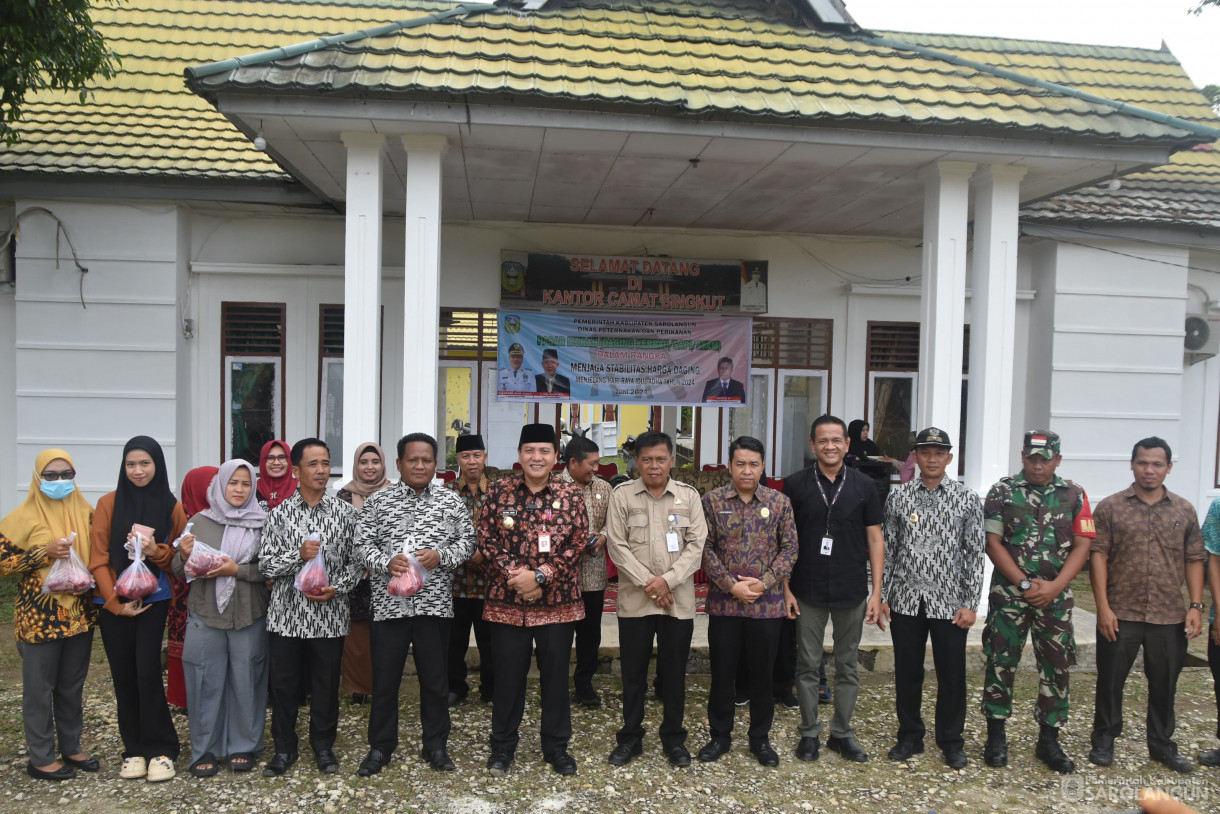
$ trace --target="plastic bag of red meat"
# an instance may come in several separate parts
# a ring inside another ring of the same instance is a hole
[[[69,548],[69,558],[56,560],[52,565],[40,591],[46,594],[54,593],[78,594],[94,586],[95,582],[90,572],[74,549]],[[77,535],[73,532],[69,536],[69,541],[74,541]]]
[[[325,566],[323,551],[319,550],[318,554],[306,563],[297,574],[294,583],[295,588],[308,595],[315,594],[330,586]]]
[[[387,587],[388,592],[391,596],[402,597],[409,597],[415,595],[427,582],[430,572],[422,566],[413,553],[406,553],[409,564],[408,570],[390,580]]]
[[[151,572],[145,564],[142,556],[132,562],[121,574],[115,584],[115,590],[118,595],[131,599],[143,599],[153,594],[158,589],[158,579]]]
[[[186,581],[190,582],[197,578],[206,577],[215,569],[225,564],[227,557],[221,552],[196,538],[191,553],[184,565],[184,572],[186,576]]]

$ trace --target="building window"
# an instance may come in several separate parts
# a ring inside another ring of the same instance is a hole
[[[343,402],[344,304],[324,304],[320,307],[319,328],[319,378],[318,437],[322,438],[334,452],[332,456],[332,474],[343,475]]]
[[[253,463],[259,460],[262,446],[270,440],[282,438],[285,331],[285,305],[281,303],[254,303],[222,302],[222,378],[224,391],[222,405],[222,436],[225,440],[226,459],[240,458]]]

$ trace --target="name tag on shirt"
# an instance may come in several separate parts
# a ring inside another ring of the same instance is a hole
[[[666,538],[667,552],[674,553],[679,552],[679,539],[677,531],[670,531],[666,533]]]
[[[829,536],[824,536],[821,540],[820,554],[824,556],[831,556],[833,545],[833,538]]]
[[[538,549],[540,553],[550,553],[551,549],[551,533],[544,532],[539,534],[538,539]]]

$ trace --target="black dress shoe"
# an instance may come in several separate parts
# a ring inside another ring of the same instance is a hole
[[[581,705],[588,708],[594,708],[601,707],[603,702],[599,694],[591,691],[590,694],[574,693],[573,698]]]
[[[812,737],[802,737],[799,742],[795,750],[795,755],[798,759],[808,762],[817,761],[819,756],[819,739]]]
[[[887,758],[892,761],[905,761],[917,754],[922,754],[925,750],[924,744],[922,740],[900,740],[887,752]]]
[[[371,748],[357,769],[357,775],[363,777],[368,777],[379,773],[383,767],[389,764],[391,760],[391,755],[383,752],[375,748]]]
[[[691,757],[689,752],[684,745],[678,744],[664,750],[667,757],[672,766],[681,768],[690,766],[691,762]]]
[[[832,736],[828,738],[827,744],[829,749],[838,753],[845,759],[856,762],[868,762],[868,755],[851,736],[840,738]]]
[[[730,744],[713,739],[706,744],[698,753],[697,757],[700,762],[713,762],[719,759],[723,755],[730,751]]]
[[[453,771],[456,767],[454,763],[448,754],[445,746],[438,749],[430,750],[425,748],[421,749],[420,757],[427,761],[432,769],[436,771]]]
[[[297,752],[289,753],[275,753],[273,757],[266,765],[262,773],[264,777],[273,777],[282,776],[293,765],[297,762],[299,756]]]
[[[490,775],[494,777],[502,777],[506,775],[513,760],[513,755],[506,751],[493,751],[488,760],[486,765]]]
[[[633,758],[642,754],[642,745],[638,740],[625,743],[621,743],[612,751],[608,757],[608,764],[616,766],[623,766],[628,765]]]
[[[1151,758],[1177,773],[1187,774],[1194,771],[1194,765],[1191,761],[1175,751],[1171,753],[1150,754]]]
[[[799,701],[793,693],[789,690],[785,695],[773,698],[774,703],[782,706],[788,709],[799,709]]]
[[[1108,767],[1112,765],[1113,761],[1113,739],[1107,738],[1105,739],[1095,739],[1092,747],[1088,755],[1088,759],[1092,764],[1103,767]]]
[[[100,771],[100,762],[96,757],[90,756],[82,760],[78,760],[65,755],[63,758],[64,763],[83,771],[92,773]]]
[[[1205,751],[1198,754],[1197,761],[1199,765],[1207,767],[1215,767],[1220,766],[1220,748]]]
[[[27,773],[31,778],[56,782],[63,781],[75,778],[76,774],[75,770],[71,766],[65,765],[53,771],[47,771],[36,768],[32,763],[27,763]]]
[[[958,770],[965,768],[968,764],[968,758],[962,747],[952,747],[943,750],[943,753],[945,762],[951,769]]]
[[[465,699],[466,695],[450,691],[447,698],[449,708],[453,707],[461,703]]]
[[[559,751],[545,757],[546,762],[551,765],[552,769],[558,774],[566,776],[577,774],[577,764],[574,758],[566,751]]]
[[[767,740],[763,740],[750,744],[750,750],[760,764],[767,767],[776,767],[779,763],[779,756]]]
[[[339,768],[339,762],[331,749],[325,749],[316,752],[315,756],[317,768],[321,773],[330,774],[338,772]]]

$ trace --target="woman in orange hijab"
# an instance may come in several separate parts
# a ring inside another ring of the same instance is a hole
[[[24,503],[0,521],[0,575],[22,574],[14,607],[14,627],[23,670],[23,722],[30,756],[26,773],[37,779],[60,781],[74,778],[76,769],[96,773],[100,763],[81,749],[80,741],[83,724],[82,693],[91,655],[96,614],[91,598],[92,579],[88,572],[93,509],[75,486],[75,468],[70,454],[60,449],[47,449],[37,456],[28,494]],[[73,551],[79,559],[78,589],[68,593],[42,593],[44,583],[55,561],[70,560]]]

